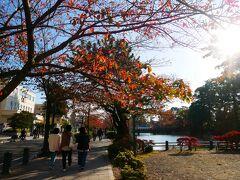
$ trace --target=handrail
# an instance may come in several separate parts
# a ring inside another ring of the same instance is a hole
[[[165,151],[169,150],[169,147],[173,148],[180,149],[180,151],[187,148],[188,150],[192,150],[192,148],[197,149],[197,147],[200,147],[209,148],[209,150],[216,149],[217,151],[223,148],[228,150],[229,146],[232,150],[235,146],[236,149],[238,149],[238,144],[230,144],[226,141],[208,140],[210,141],[200,141],[192,143],[180,143],[176,141],[167,141],[155,142],[151,140],[145,140],[141,139],[142,141],[142,143],[140,143],[138,149],[139,147],[140,151],[144,151],[144,147],[148,145],[151,145],[154,149],[154,147],[159,148],[161,149],[155,149],[157,150],[165,150]]]

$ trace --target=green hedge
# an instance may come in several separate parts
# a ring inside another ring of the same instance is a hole
[[[125,166],[121,171],[122,179],[125,180],[146,180],[146,176],[145,172],[140,169],[137,169],[135,170],[128,166]]]
[[[125,149],[118,143],[115,142],[109,146],[108,147],[108,155],[110,160],[113,161],[116,156],[121,152],[125,151]]]
[[[113,163],[114,166],[121,168],[121,174],[123,179],[126,180],[145,180],[146,178],[146,173],[144,169],[144,163],[139,159],[137,159],[134,155],[132,151],[126,151],[124,152],[119,152],[119,153],[114,160]]]
[[[144,152],[147,153],[149,153],[153,151],[153,146],[149,145],[148,145],[144,148]]]

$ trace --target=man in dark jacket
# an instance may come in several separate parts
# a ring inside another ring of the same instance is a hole
[[[85,127],[81,127],[80,129],[79,127],[79,134],[76,135],[76,143],[78,143],[77,150],[78,148],[78,164],[80,169],[82,170],[84,169],[86,160],[87,154],[89,150],[89,144],[90,140],[88,135],[87,135]]]

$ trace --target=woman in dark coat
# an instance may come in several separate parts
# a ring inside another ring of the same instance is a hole
[[[78,143],[77,147],[78,153],[78,163],[79,167],[81,170],[84,169],[86,161],[87,154],[89,150],[89,144],[90,140],[88,135],[87,135],[85,127],[81,127],[80,129],[79,127],[79,134],[76,135],[76,143]]]

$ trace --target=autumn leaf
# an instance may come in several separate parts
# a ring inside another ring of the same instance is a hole
[[[92,54],[90,52],[86,57],[87,60],[91,60],[92,58]]]
[[[108,33],[104,35],[104,37],[107,41],[109,38],[110,34]]]
[[[133,83],[129,85],[129,87],[132,91],[133,90],[137,88],[137,84]]]
[[[94,27],[91,27],[90,29],[90,33],[94,33]]]
[[[139,70],[141,68],[141,64],[140,63],[136,63],[136,66]]]
[[[148,65],[147,67],[148,71],[148,73],[151,73],[152,72],[152,68]]]

